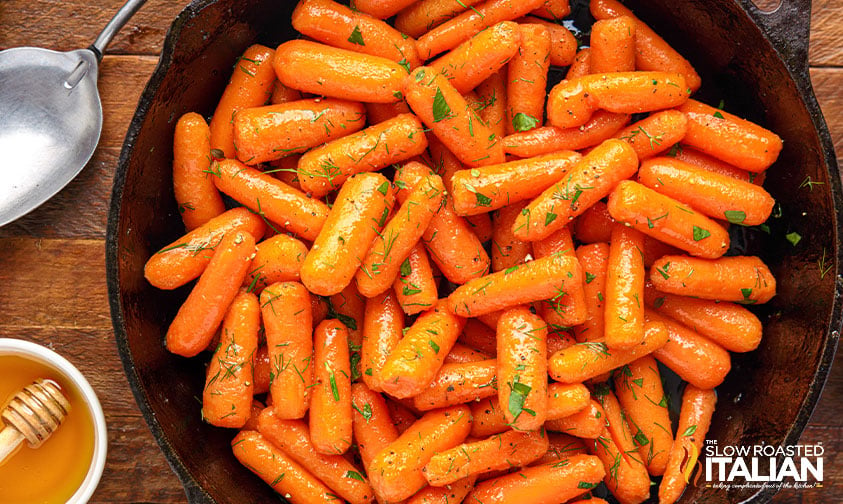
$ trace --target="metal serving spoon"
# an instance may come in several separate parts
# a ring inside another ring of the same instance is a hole
[[[97,87],[98,64],[106,47],[114,36],[146,0],[127,0],[89,48],[63,52],[31,47],[12,48],[0,52],[0,226],[7,224],[44,203],[72,180],[89,161],[98,143],[102,127],[102,110]]]

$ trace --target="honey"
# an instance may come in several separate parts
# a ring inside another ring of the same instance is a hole
[[[0,500],[4,504],[65,504],[83,482],[91,465],[94,451],[94,421],[80,391],[76,389],[70,381],[53,369],[37,361],[17,355],[0,355],[0,405],[5,406],[15,393],[39,378],[51,379],[58,383],[71,405],[70,413],[55,433],[38,449],[31,449],[27,443],[0,468]]]

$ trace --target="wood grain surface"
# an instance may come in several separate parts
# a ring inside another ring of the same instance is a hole
[[[84,372],[101,399],[109,428],[109,450],[105,474],[91,502],[113,503],[136,502],[173,503],[186,501],[184,493],[149,431],[133,399],[118,356],[111,325],[105,279],[104,249],[107,214],[113,175],[124,136],[142,90],[155,67],[166,29],[185,3],[168,0],[150,0],[113,40],[101,65],[99,85],[104,111],[104,127],[99,148],[81,174],[53,199],[19,220],[0,229],[0,337],[15,337],[39,342],[59,351]],[[123,1],[0,0],[0,49],[24,45],[35,45],[66,51],[89,45]],[[817,0],[813,2],[810,60],[813,84],[839,154],[843,151],[843,0]],[[821,489],[781,492],[774,503],[813,503],[840,502],[843,485],[843,362],[843,356],[838,356],[825,390],[802,440],[806,443],[822,442],[825,447],[825,486]]]

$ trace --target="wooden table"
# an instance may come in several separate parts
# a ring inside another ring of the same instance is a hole
[[[106,290],[104,248],[107,214],[113,176],[123,139],[145,83],[155,67],[167,27],[186,1],[150,0],[112,42],[101,66],[99,86],[105,117],[100,146],[82,173],[55,198],[16,222],[0,229],[0,336],[32,340],[52,347],[82,369],[101,399],[109,428],[109,451],[105,473],[92,502],[185,502],[184,493],[144,422],[128,386],[113,337]],[[84,1],[80,0],[1,0],[0,5],[0,49],[32,44],[62,51],[88,46],[123,0]],[[813,25],[810,56],[814,86],[835,140],[837,151],[843,153],[843,26],[843,0],[816,0],[813,4]],[[824,489],[779,494],[776,503],[830,502],[843,486],[843,359],[839,356],[822,398],[803,437],[803,442],[822,442],[826,448]]]

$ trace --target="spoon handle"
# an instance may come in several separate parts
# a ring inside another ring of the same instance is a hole
[[[98,36],[90,48],[96,53],[98,60],[101,60],[103,54],[106,48],[116,34],[125,24],[140,8],[147,0],[128,0],[118,11]]]
[[[16,453],[25,439],[24,435],[14,428],[10,427],[5,427],[0,433],[0,466],[1,466]]]

